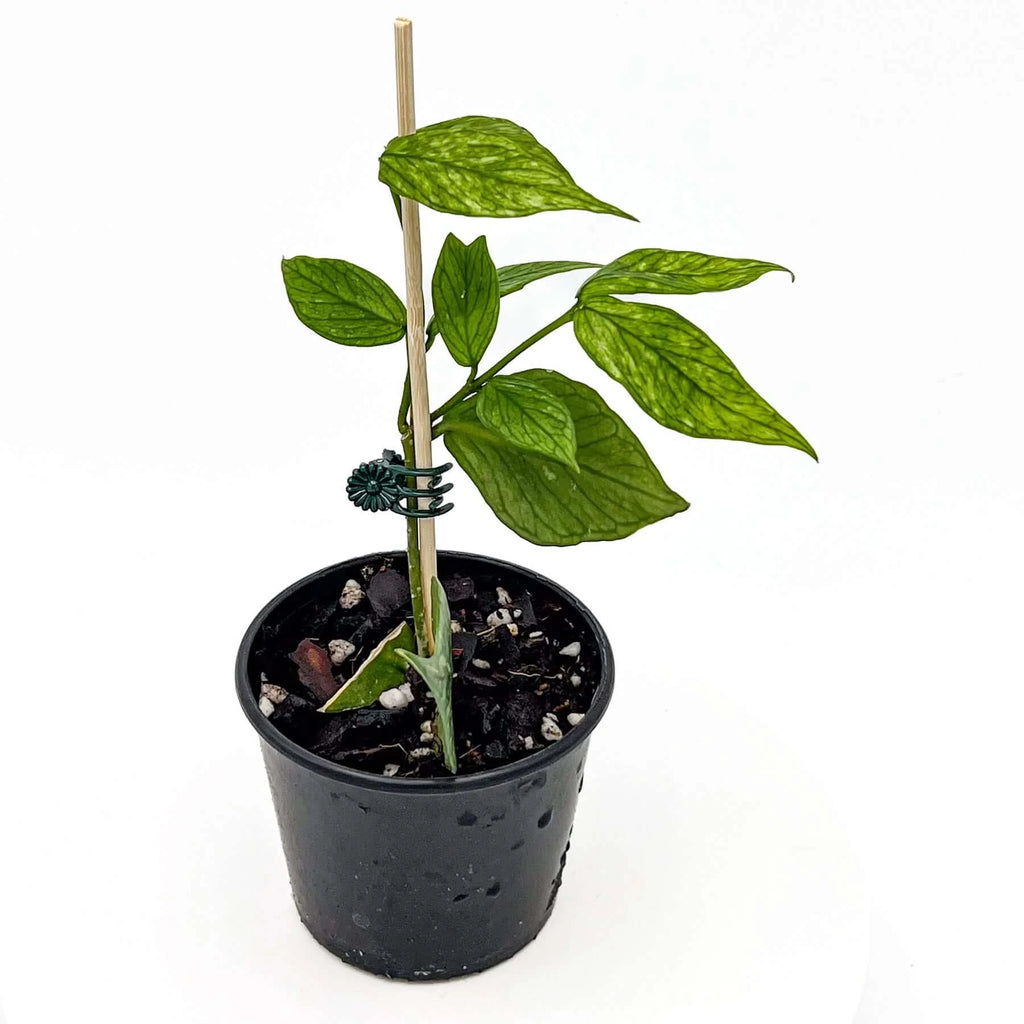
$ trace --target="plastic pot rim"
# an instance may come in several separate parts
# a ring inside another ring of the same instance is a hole
[[[471,561],[523,575],[547,588],[571,605],[593,635],[600,661],[601,676],[585,718],[561,739],[519,760],[470,774],[425,779],[386,777],[339,764],[311,752],[287,737],[260,711],[248,669],[254,643],[260,629],[275,610],[299,591],[343,566],[389,558],[405,558],[405,550],[373,553],[343,560],[309,574],[282,590],[263,607],[246,630],[238,651],[235,668],[236,693],[244,713],[262,740],[291,760],[318,774],[370,790],[397,793],[447,793],[483,789],[502,784],[513,778],[542,770],[584,743],[605,713],[612,694],[614,677],[614,661],[608,638],[596,617],[579,599],[559,584],[534,571],[508,561],[478,554],[446,550],[438,552],[439,557]]]

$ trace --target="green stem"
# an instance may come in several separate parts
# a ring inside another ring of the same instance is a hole
[[[430,654],[426,624],[418,529],[418,521],[414,518],[407,518],[407,544],[408,574],[418,653],[425,658]],[[407,426],[402,432],[403,457],[407,466],[415,465],[415,456],[411,431]],[[409,499],[410,505],[417,499]]]
[[[411,403],[411,388],[409,372],[407,370],[398,416],[397,423],[399,434],[404,438],[406,433],[409,429],[409,421],[408,416]]]
[[[503,368],[533,345],[560,327],[572,320],[576,308],[575,306],[525,340],[478,378],[475,375],[475,371],[471,372],[470,378],[460,390],[435,411],[431,413],[431,422],[439,419],[465,398],[477,391],[488,381],[499,373]]]

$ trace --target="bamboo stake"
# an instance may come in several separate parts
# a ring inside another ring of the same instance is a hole
[[[416,468],[432,466],[430,409],[427,380],[419,207],[415,201],[402,197],[401,203],[405,264],[407,307],[407,349],[411,396],[411,418]],[[395,46],[398,122],[399,135],[407,135],[415,131],[412,26],[410,19],[400,18],[395,20]],[[433,649],[431,599],[431,581],[437,574],[435,528],[432,517],[418,520],[418,528],[425,623],[431,653]],[[429,486],[429,478],[419,477],[416,486],[422,488]],[[429,508],[429,499],[419,498],[420,509]]]

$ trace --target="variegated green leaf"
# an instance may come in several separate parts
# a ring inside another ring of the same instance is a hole
[[[495,332],[499,314],[499,292],[498,273],[488,251],[486,238],[482,235],[467,246],[451,233],[445,239],[433,274],[432,291],[434,310],[433,322],[453,357],[460,365],[469,367],[478,365]]]
[[[335,712],[368,706],[378,699],[385,691],[402,685],[405,678],[406,666],[397,649],[415,643],[411,627],[406,623],[402,623],[386,636],[368,656],[355,673],[319,710],[323,712]]]
[[[638,404],[659,423],[693,437],[731,439],[795,447],[817,459],[813,449],[803,436],[748,385],[732,362],[701,329],[670,309],[603,296],[589,298],[575,311],[574,328],[578,340],[593,361],[627,389]]]
[[[421,676],[434,698],[437,709],[437,724],[446,766],[453,775],[457,770],[457,764],[452,705],[452,687],[453,675],[450,610],[445,592],[437,577],[432,577],[431,584],[432,623],[434,640],[434,653],[426,658],[409,650],[400,650],[396,653]]]
[[[564,402],[541,384],[510,375],[493,377],[480,391],[476,409],[479,421],[516,447],[550,457],[578,472],[579,468],[576,462],[576,433],[571,413]]]
[[[480,116],[467,116],[431,125],[390,141],[380,159],[379,179],[400,194],[441,212],[486,217],[520,217],[544,211],[577,209],[636,219],[581,189],[558,160],[525,129],[505,119]]]
[[[750,283],[769,271],[792,272],[777,264],[753,260],[712,256],[694,252],[657,249],[638,249],[626,254],[603,267],[585,281],[577,293],[584,302],[595,296],[619,294],[690,294],[734,289]]]
[[[515,292],[535,281],[554,275],[582,269],[587,269],[600,266],[599,264],[570,261],[538,261],[511,265],[498,268],[499,291],[502,297]]]
[[[572,417],[576,435],[578,472],[538,453],[520,448],[480,422],[476,409],[478,397],[474,396],[452,409],[441,423],[446,446],[501,521],[525,539],[540,545],[572,545],[585,541],[620,539],[651,523],[685,510],[689,504],[667,486],[638,439],[592,388],[548,370],[528,370],[511,377],[539,385],[564,402]]]
[[[403,303],[389,286],[377,276],[362,268],[342,260],[298,256],[282,260],[282,271],[289,300],[299,320],[318,334],[336,343],[357,346],[374,346],[392,343],[403,337],[406,329],[406,312]]]
[[[499,295],[503,297],[520,290],[529,284],[547,277],[576,270],[599,267],[599,264],[571,261],[538,261],[504,266],[497,269],[499,289]],[[436,319],[432,316],[427,325],[428,346],[437,331]]]

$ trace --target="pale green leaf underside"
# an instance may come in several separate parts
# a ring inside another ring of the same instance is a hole
[[[444,241],[433,275],[432,292],[434,311],[434,323],[455,361],[466,367],[478,365],[496,330],[500,306],[498,273],[488,251],[486,238],[482,235],[467,246],[450,233]]]
[[[453,670],[451,648],[451,624],[450,611],[445,592],[437,577],[432,577],[431,584],[432,625],[435,647],[433,655],[425,657],[408,650],[401,650],[396,653],[421,676],[434,698],[437,708],[437,724],[446,766],[454,774],[457,770],[452,704],[452,692]]]
[[[514,293],[532,282],[554,275],[582,269],[588,269],[601,266],[599,264],[571,261],[538,261],[505,266],[497,269],[501,297]]]
[[[685,510],[689,504],[667,486],[638,439],[593,389],[552,371],[531,370],[510,376],[545,388],[567,405],[576,431],[578,473],[551,459],[516,447],[482,424],[476,414],[476,396],[460,404],[444,419],[445,444],[500,520],[525,539],[537,544],[566,546],[588,541],[620,539],[651,523]]]
[[[480,392],[476,405],[477,415],[482,424],[516,447],[552,458],[575,471],[579,470],[576,460],[576,433],[572,416],[564,401],[539,384],[511,376],[497,376],[488,382]]]
[[[289,300],[299,320],[318,334],[336,343],[357,346],[374,346],[392,343],[403,337],[406,329],[406,310],[401,300],[385,282],[367,270],[342,260],[299,256],[282,260],[282,272]]]
[[[525,129],[505,119],[480,116],[467,116],[427,126],[411,134],[391,139],[381,157],[379,179],[395,191],[441,212],[486,217],[520,217],[540,212],[572,209],[611,214],[633,219],[630,215],[581,189],[560,162]]]
[[[814,450],[801,434],[746,383],[733,363],[704,332],[671,309],[605,297],[592,297],[577,309],[574,319],[575,336],[593,361],[627,389],[640,406],[659,423],[694,437],[730,439],[795,447],[816,458]]]
[[[753,260],[713,256],[694,252],[657,249],[638,249],[626,254],[603,267],[585,281],[577,293],[583,301],[602,295],[625,294],[690,294],[728,290],[744,286],[770,271],[792,272],[777,264]]]
[[[402,623],[386,636],[369,655],[356,672],[319,710],[323,712],[336,712],[372,705],[386,690],[401,686],[405,678],[406,666],[397,649],[414,643],[414,636],[408,623]]]

